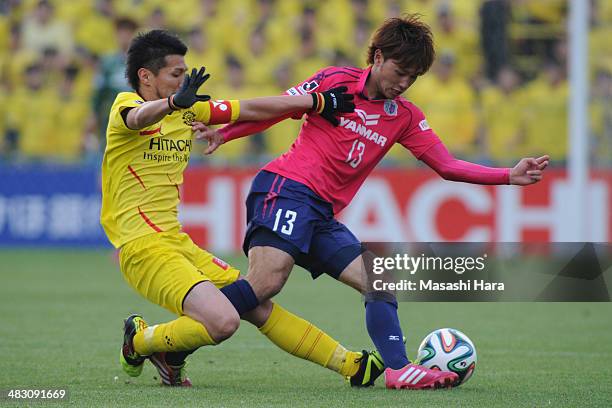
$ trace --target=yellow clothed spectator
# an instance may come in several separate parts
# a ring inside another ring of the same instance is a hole
[[[330,65],[331,61],[324,58],[316,47],[314,36],[312,32],[307,31],[302,33],[300,49],[296,58],[293,72],[294,76],[292,82],[299,83],[309,78],[322,68]]]
[[[264,135],[268,154],[275,157],[280,155],[289,150],[290,147],[295,140],[298,134],[303,121],[304,120],[297,120],[289,118],[276,124],[268,129],[266,131]]]
[[[328,51],[337,48],[343,49],[346,45],[347,39],[352,38],[353,28],[354,16],[350,0],[330,0],[325,2],[325,5],[317,8],[305,7],[302,12],[302,24],[309,29],[313,29],[315,42],[317,50]]]
[[[74,85],[74,93],[80,98],[84,98],[91,109],[91,101],[93,97],[97,66],[97,62],[91,54],[82,54],[75,64],[80,69]]]
[[[266,95],[260,87],[253,87],[246,83],[245,78],[245,74],[243,66],[235,56],[229,55],[226,60],[226,67],[224,71],[224,83],[215,86],[215,94],[212,99],[246,99]],[[250,143],[253,143],[252,137],[237,139],[223,146],[216,155],[219,159],[226,160],[235,160],[248,153],[250,149]]]
[[[284,57],[287,52],[279,52],[272,47],[266,46],[267,41],[265,36],[264,27],[258,27],[250,34],[248,42],[250,46],[237,56],[242,63],[245,70],[245,81],[251,86],[270,86],[274,83],[273,72],[270,68],[277,66]]]
[[[521,157],[528,153],[524,147],[524,130],[523,111],[526,106],[526,101],[522,92],[518,89],[519,81],[518,74],[510,68],[506,67],[499,71],[496,85],[484,89],[481,96],[482,110],[482,121],[485,143],[488,149],[488,157],[500,163],[512,163],[516,157]]]
[[[592,137],[590,144],[593,158],[596,165],[608,167],[612,166],[612,75],[611,71],[605,70],[599,70],[596,75],[592,85],[591,98],[590,113]]]
[[[446,54],[451,54],[459,57],[456,62],[456,71],[461,75],[467,78],[472,77],[478,70],[482,62],[482,53],[479,42],[478,33],[473,26],[461,25],[450,7],[439,7],[437,14],[436,27],[434,34],[436,51],[439,55]]]
[[[441,8],[441,3],[445,3],[449,6],[452,13],[456,18],[459,25],[463,28],[469,28],[477,30],[479,22],[479,12],[481,4],[481,1],[459,1],[437,0],[438,8]]]
[[[470,155],[476,153],[476,133],[478,120],[475,108],[475,93],[465,79],[454,72],[454,57],[447,55],[442,55],[434,66],[433,73],[418,79],[413,91],[409,93],[409,97],[427,116],[428,123],[449,149],[458,155]]]
[[[592,6],[595,7],[594,13],[599,16],[601,21],[607,24],[612,23],[612,2],[604,0],[599,0],[593,3],[592,1]]]
[[[215,47],[209,42],[208,35],[200,27],[196,26],[190,30],[187,37],[188,51],[185,57],[185,62],[189,69],[196,67],[204,66],[211,77],[205,84],[206,93],[212,95],[213,99],[216,97],[216,86],[223,83],[225,75],[225,63],[223,54],[219,48]]]
[[[6,58],[9,50],[10,40],[10,23],[8,17],[0,14],[0,60]]]
[[[7,111],[5,107],[7,106],[7,97],[8,91],[0,83],[0,104],[3,108],[0,111],[0,153],[4,151],[4,146],[7,118]]]
[[[150,15],[151,11],[151,6],[150,2],[146,2],[141,0],[113,0],[113,8],[115,13],[118,18],[128,18],[133,20],[139,23],[139,25],[144,25]]]
[[[543,74],[531,83],[525,90],[528,103],[525,107],[526,129],[526,147],[534,155],[545,153],[551,155],[551,161],[560,161],[566,159],[567,151],[567,118],[568,112],[567,107],[569,91],[567,81],[561,67],[551,62],[546,67]]]
[[[197,0],[165,1],[156,0],[152,2],[163,10],[169,27],[178,32],[185,32],[196,25],[204,23],[206,16],[202,14],[201,1]]]
[[[274,125],[266,130],[264,135],[267,152],[270,156],[277,156],[287,151],[296,138],[303,121],[289,118]],[[298,82],[293,82],[292,77],[293,64],[289,61],[284,61],[275,69],[274,76],[276,80],[274,88],[270,89],[269,93],[261,93],[268,95],[281,94],[298,84]]]
[[[552,24],[558,24],[563,22],[565,17],[567,14],[567,0],[527,0],[520,3],[514,7],[523,7],[528,15],[542,22]]]
[[[422,15],[422,20],[431,26],[435,25],[436,21],[436,17],[438,6],[437,2],[430,0],[402,0],[403,7],[402,11],[413,14],[414,13],[418,13]],[[435,39],[435,31],[434,33],[434,41]]]
[[[11,104],[7,107],[8,115],[8,126],[18,132],[17,150],[20,155],[26,158],[35,158],[40,159],[51,156],[56,149],[56,135],[63,130],[57,119],[57,114],[59,106],[57,95],[54,90],[43,87],[43,74],[41,65],[30,65],[26,70],[26,86],[16,89],[11,96]],[[32,108],[34,103],[37,109]]]
[[[35,9],[28,16],[23,23],[22,28],[23,47],[27,50],[40,53],[45,49],[52,48],[57,50],[63,55],[69,55],[73,50],[74,46],[72,33],[69,25],[65,22],[60,20],[54,16],[54,9],[52,3],[47,0],[39,0]]]
[[[107,1],[95,1],[96,6],[86,14],[82,14],[75,22],[75,40],[77,44],[82,46],[92,53],[99,56],[115,52],[119,49],[117,42],[113,40],[115,37],[115,29],[113,21],[111,2]]]
[[[37,58],[37,54],[22,49],[10,55],[12,56],[4,61],[5,65],[2,69],[3,69],[7,85],[13,90],[24,86],[24,72],[28,66],[36,62]]]
[[[591,28],[589,32],[589,55],[591,71],[594,73],[597,68],[604,67],[612,72],[612,52],[610,48],[610,38],[612,38],[612,25],[598,25]]]
[[[79,74],[79,69],[75,66],[70,66],[64,70],[64,78],[58,92],[60,103],[58,103],[57,118],[57,123],[61,125],[61,130],[56,130],[54,135],[55,147],[50,155],[57,159],[64,161],[76,161],[80,158],[82,151],[84,134],[90,109],[90,105],[87,98],[79,97],[76,92],[76,81]]]
[[[94,13],[97,8],[106,8],[112,10],[112,0],[85,0],[71,1],[53,0],[52,3],[55,9],[55,14],[60,20],[65,22],[74,27],[82,20],[86,19]]]

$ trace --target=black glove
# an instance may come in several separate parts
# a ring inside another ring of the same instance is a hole
[[[210,76],[210,74],[204,74],[206,69],[202,66],[198,72],[194,67],[192,70],[191,75],[187,74],[186,75],[181,87],[177,92],[168,98],[168,103],[171,109],[175,110],[180,109],[185,109],[190,107],[198,101],[208,101],[211,97],[208,95],[198,95],[197,92],[200,87]]]
[[[339,122],[334,113],[349,113],[354,112],[355,104],[353,103],[354,95],[345,93],[349,89],[345,86],[340,86],[342,87],[333,88],[320,93],[312,93],[313,101],[312,109],[322,117],[335,126],[339,126]]]

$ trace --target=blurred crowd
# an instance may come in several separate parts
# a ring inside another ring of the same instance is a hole
[[[371,32],[387,17],[418,12],[432,28],[437,52],[437,63],[404,95],[424,110],[431,126],[457,156],[483,163],[509,164],[520,156],[547,153],[560,165],[567,156],[567,122],[569,90],[567,76],[568,0],[175,0],[0,0],[0,161],[98,162],[103,151],[108,112],[117,92],[129,90],[124,75],[125,51],[136,32],[162,27],[178,33],[190,48],[185,60],[190,67],[205,66],[212,76],[203,88],[216,99],[236,99],[278,94],[328,65],[365,66],[366,50]],[[607,43],[612,34],[612,1],[592,0],[589,50],[591,159],[595,165],[612,167],[612,50]],[[301,121],[287,120],[259,135],[225,145],[208,162],[215,164],[256,164],[285,151],[297,135]],[[414,159],[401,148],[394,148],[385,164],[414,164]]]

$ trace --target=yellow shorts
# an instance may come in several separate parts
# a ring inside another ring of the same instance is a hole
[[[147,235],[129,242],[122,246],[120,253],[120,267],[124,278],[136,291],[149,300],[178,315],[183,315],[183,301],[191,289],[198,283],[205,281],[209,281],[219,288],[227,285],[237,280],[239,276],[239,271],[196,245],[187,234],[175,230],[161,233]]]

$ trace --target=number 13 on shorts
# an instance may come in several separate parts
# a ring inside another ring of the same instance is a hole
[[[286,211],[281,208],[279,208],[276,213],[275,218],[275,222],[273,227],[273,231],[277,231],[280,223],[281,225],[280,232],[286,235],[290,236],[292,232],[294,227],[294,223],[297,217],[297,212],[290,210],[286,210]],[[284,217],[282,216],[284,212]]]

